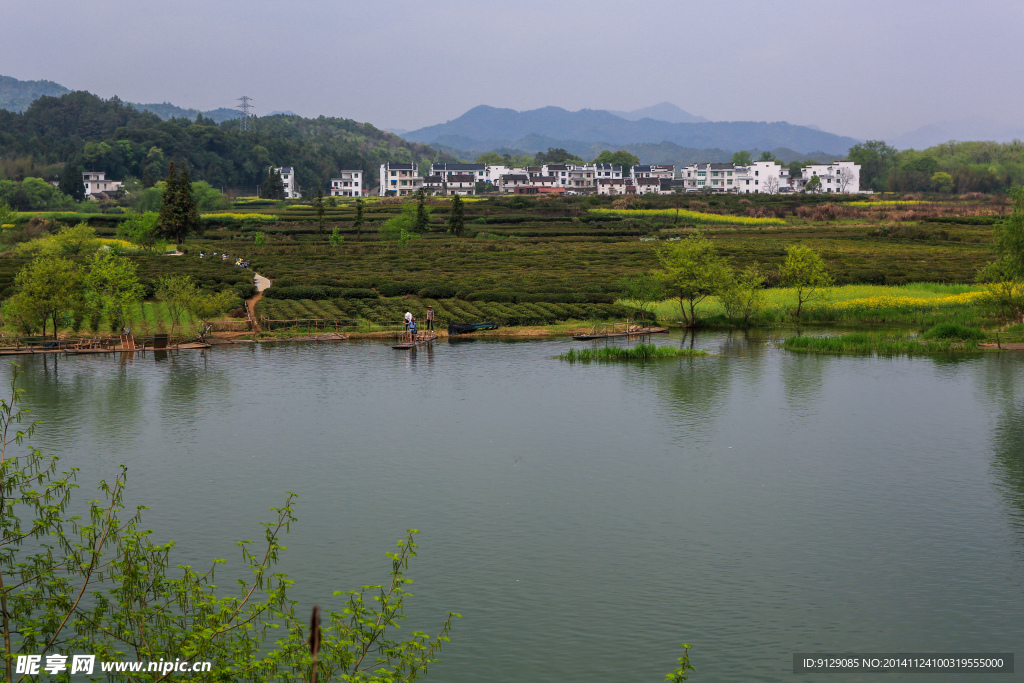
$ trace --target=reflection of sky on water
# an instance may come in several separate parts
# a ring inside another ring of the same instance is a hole
[[[423,529],[411,626],[432,629],[447,608],[464,614],[436,676],[444,681],[621,681],[625,670],[651,681],[670,669],[678,641],[692,642],[702,680],[790,680],[791,652],[813,650],[943,649],[955,635],[963,649],[1013,649],[1021,610],[1021,523],[1024,506],[1019,383],[1024,358],[920,359],[791,355],[768,345],[757,332],[655,336],[653,343],[702,347],[718,355],[645,363],[569,365],[552,357],[581,343],[568,340],[440,343],[408,352],[377,342],[248,346],[154,358],[26,358],[25,396],[45,423],[36,445],[74,459],[90,482],[128,463],[130,500],[147,503],[159,539],[176,538],[181,560],[203,565],[211,556],[237,560],[232,540],[257,537],[259,521],[292,490],[300,495],[284,568],[297,578],[296,599],[331,606],[330,592],[383,579],[385,553],[409,526]]]

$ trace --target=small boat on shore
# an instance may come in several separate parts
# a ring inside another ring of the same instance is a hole
[[[659,327],[631,324],[628,320],[624,323],[610,323],[595,325],[591,332],[572,336],[573,340],[591,340],[612,338],[619,337],[628,337],[641,336],[658,333],[667,333],[670,329],[666,327]]]
[[[479,323],[449,323],[448,330],[449,335],[465,334],[485,330],[494,330],[499,328],[499,324],[492,322],[483,322]]]

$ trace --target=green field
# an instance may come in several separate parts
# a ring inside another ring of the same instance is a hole
[[[269,319],[359,319],[379,325],[398,320],[407,309],[422,318],[429,303],[438,312],[438,322],[491,320],[506,325],[545,325],[568,321],[618,320],[636,315],[636,308],[622,300],[622,280],[658,268],[658,251],[700,229],[736,269],[755,265],[766,278],[766,310],[753,322],[767,325],[790,321],[795,298],[780,286],[777,270],[791,244],[807,245],[820,253],[838,286],[827,299],[808,303],[805,319],[814,322],[928,325],[945,315],[975,323],[984,315],[977,307],[976,272],[994,257],[993,228],[1009,211],[1006,197],[992,196],[881,201],[819,195],[726,197],[683,196],[629,198],[575,197],[536,199],[525,197],[476,198],[465,205],[465,236],[456,238],[444,232],[450,201],[432,197],[430,230],[404,243],[381,238],[380,225],[403,210],[398,200],[367,201],[363,226],[357,230],[353,202],[327,208],[323,235],[319,231],[312,205],[240,201],[232,211],[203,214],[203,232],[185,242],[182,256],[133,254],[149,297],[161,275],[189,274],[207,291],[233,290],[240,299],[253,295],[252,276],[255,271],[275,281],[256,311]],[[28,261],[9,252],[0,262],[0,298],[12,295],[14,274]],[[717,301],[708,298],[699,309],[706,324],[728,324]],[[119,216],[106,214],[94,218],[98,234],[113,235]],[[659,319],[672,321],[681,317],[673,302],[664,302],[656,308]],[[331,245],[326,236],[336,228],[345,240]],[[238,256],[250,262],[248,270],[233,266]]]

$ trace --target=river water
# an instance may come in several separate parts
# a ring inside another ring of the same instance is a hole
[[[293,592],[304,612],[312,606],[341,607],[331,592],[384,581],[389,564],[384,555],[409,527],[420,529],[410,625],[435,633],[448,609],[463,614],[428,681],[581,682],[660,681],[673,667],[680,641],[693,644],[694,681],[791,681],[793,652],[1024,652],[1024,356],[1008,354],[936,359],[794,356],[743,334],[705,333],[692,340],[675,334],[655,341],[707,348],[714,356],[634,364],[567,364],[552,356],[585,343],[566,340],[446,342],[408,353],[379,342],[241,345],[165,357],[23,357],[25,398],[43,424],[34,444],[82,468],[83,496],[101,478],[128,464],[131,502],[144,502],[158,540],[177,540],[177,562],[203,565],[214,557],[238,558],[233,540],[260,537],[259,521],[292,490],[300,496],[283,566],[298,583]],[[928,676],[889,674],[886,680],[926,680]],[[876,675],[843,674],[843,681],[876,680]],[[992,676],[953,675],[956,680],[992,680]],[[801,680],[834,680],[837,676],[813,674]]]

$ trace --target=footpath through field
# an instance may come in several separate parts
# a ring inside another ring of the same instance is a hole
[[[267,278],[258,274],[254,274],[254,282],[257,289],[257,294],[246,301],[246,307],[249,318],[252,322],[255,331],[259,332],[259,326],[257,321],[255,308],[262,296],[262,292],[271,286],[272,282]]]

